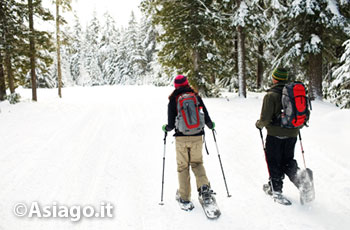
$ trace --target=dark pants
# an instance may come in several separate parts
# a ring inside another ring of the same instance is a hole
[[[286,174],[293,183],[298,187],[297,176],[298,166],[296,160],[294,160],[294,150],[297,139],[296,137],[283,139],[268,135],[266,139],[266,157],[273,186],[273,190],[278,192],[282,192],[284,174]]]

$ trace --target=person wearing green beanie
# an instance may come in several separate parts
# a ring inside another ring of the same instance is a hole
[[[287,81],[288,79],[288,71],[286,69],[282,68],[276,68],[272,73],[272,78],[278,81]]]
[[[297,187],[301,186],[298,180],[297,172],[299,170],[297,162],[294,158],[294,150],[297,139],[299,128],[292,129],[281,127],[280,116],[282,108],[282,104],[281,100],[283,87],[288,83],[288,71],[284,68],[276,68],[271,75],[273,86],[269,89],[264,97],[260,117],[255,124],[257,128],[261,130],[265,127],[267,130],[267,134],[265,146],[266,150],[265,154],[270,176],[268,183],[263,186],[264,189],[267,194],[273,196],[275,200],[279,199],[283,199],[282,192],[284,175],[287,175],[292,182]]]

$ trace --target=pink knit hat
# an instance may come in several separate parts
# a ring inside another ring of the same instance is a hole
[[[188,81],[186,77],[182,75],[178,75],[178,77],[177,75],[174,81],[174,84],[175,88],[179,88],[185,86],[189,85],[188,84]]]

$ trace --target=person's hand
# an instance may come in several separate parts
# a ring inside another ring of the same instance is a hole
[[[167,132],[166,126],[168,125],[165,124],[162,126],[162,130],[165,132]]]
[[[215,122],[211,122],[208,126],[209,129],[214,130],[215,128]]]
[[[259,120],[257,120],[255,124],[256,128],[260,130],[263,128],[259,126]]]

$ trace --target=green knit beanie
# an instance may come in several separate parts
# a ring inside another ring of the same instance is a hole
[[[286,69],[282,68],[277,68],[272,72],[272,76],[275,80],[282,81],[287,81],[288,79],[288,71]]]

